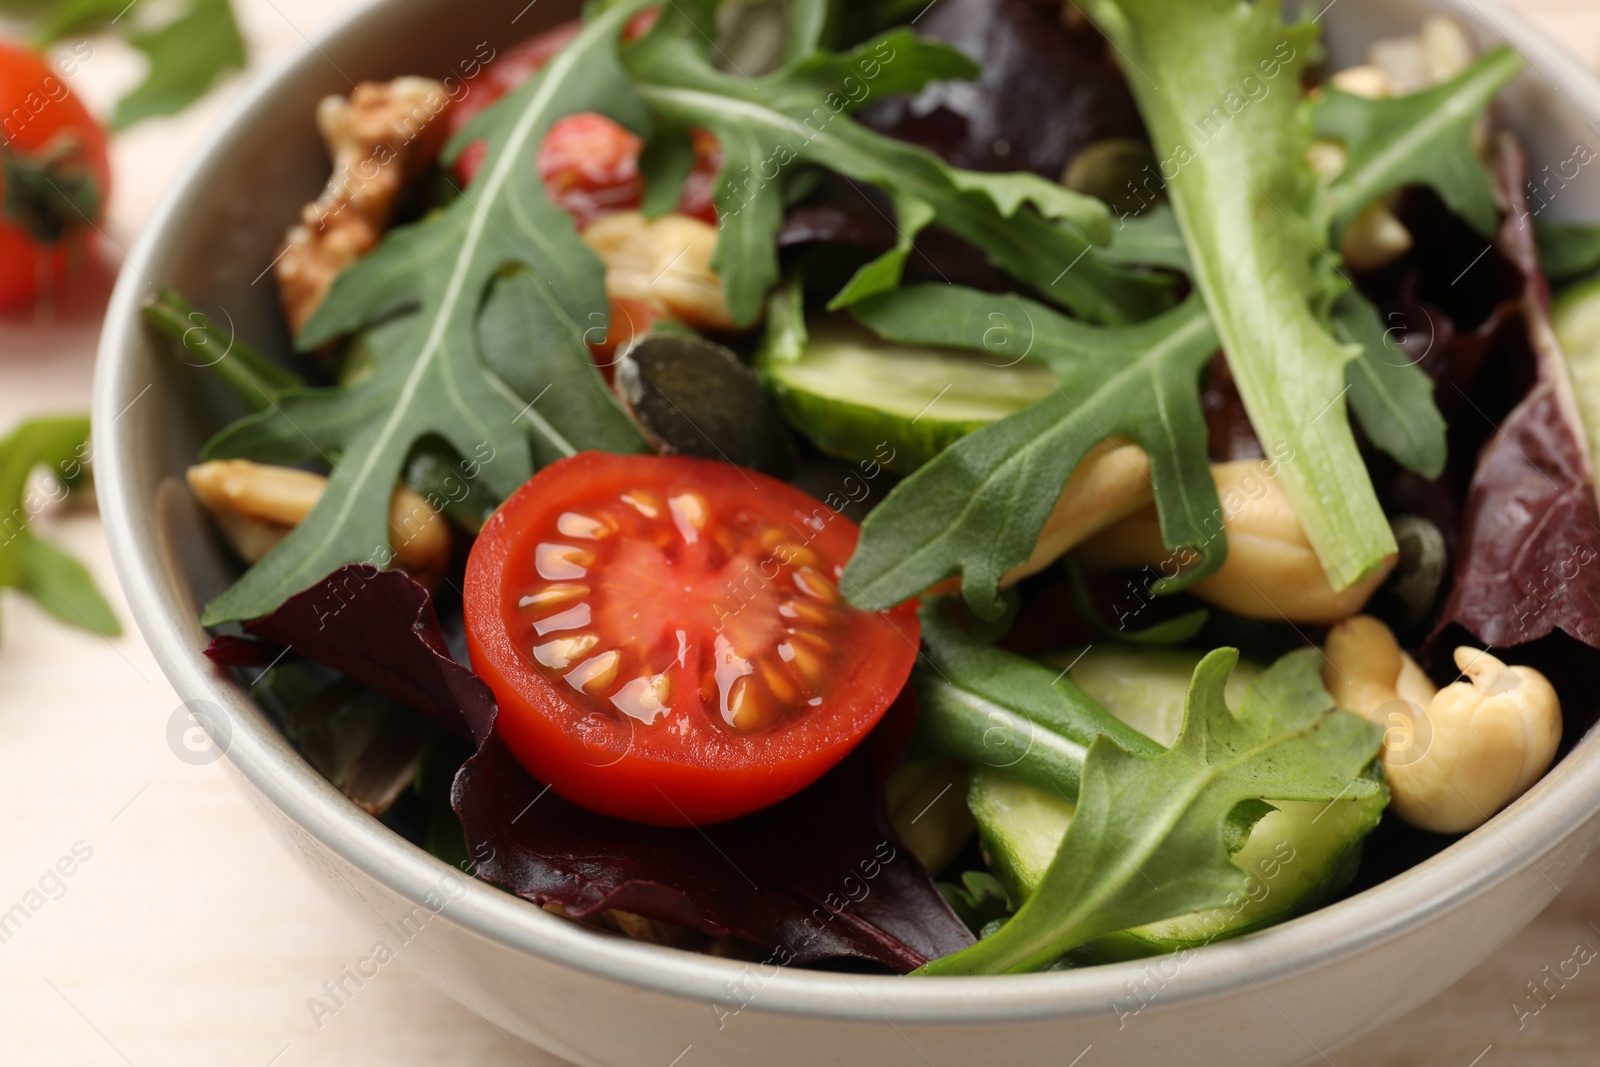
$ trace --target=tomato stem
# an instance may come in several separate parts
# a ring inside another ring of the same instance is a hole
[[[92,227],[99,214],[103,198],[99,183],[89,169],[81,140],[74,131],[63,131],[44,150],[30,154],[0,146],[0,172],[3,176],[4,198],[0,208],[6,220],[41,245],[57,245]]]

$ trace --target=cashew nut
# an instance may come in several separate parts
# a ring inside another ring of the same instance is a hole
[[[1316,140],[1307,148],[1304,161],[1316,177],[1325,184],[1331,184],[1348,165],[1348,152],[1342,144],[1333,141]]]
[[[1152,493],[1150,456],[1138,445],[1108,440],[1090,451],[1074,470],[1040,534],[1028,560],[1005,575],[1001,585],[1006,587],[1043,570],[1077,545],[1149,504]]]
[[[1435,833],[1461,833],[1473,829],[1528,789],[1551,765],[1563,731],[1559,700],[1548,680],[1532,667],[1509,666],[1489,653],[1466,647],[1456,648],[1453,659],[1466,678],[1437,691],[1383,623],[1366,615],[1346,620],[1330,632],[1325,647],[1324,683],[1339,705],[1387,727],[1383,758],[1394,810],[1408,823]]]
[[[1373,64],[1365,64],[1344,69],[1332,75],[1329,81],[1336,88],[1347,93],[1369,99],[1387,98],[1396,95],[1393,81],[1385,70]]]
[[[1393,212],[1397,197],[1393,195],[1370,203],[1350,224],[1341,238],[1341,255],[1351,268],[1363,272],[1381,269],[1410,251],[1414,243],[1412,234]],[[1347,93],[1369,99],[1383,99],[1397,95],[1395,82],[1386,70],[1374,63],[1344,69],[1330,77],[1330,84]],[[1349,158],[1344,146],[1335,142],[1317,141],[1307,155],[1308,163],[1319,176],[1330,183],[1344,168]]]
[[[607,267],[606,288],[611,299],[632,299],[660,308],[666,316],[690,326],[730,331],[734,326],[722,282],[710,265],[718,239],[717,229],[700,219],[674,213],[651,221],[635,210],[609,215],[596,220],[583,231],[583,239],[600,257]]]
[[[1368,51],[1369,62],[1387,74],[1395,95],[1415,93],[1445,82],[1465,71],[1475,59],[1476,49],[1464,26],[1448,16],[1434,15],[1427,19],[1419,33],[1375,41]]]
[[[328,482],[324,476],[296,469],[255,463],[247,460],[219,460],[196,465],[187,471],[188,484],[213,516],[236,551],[246,562],[257,562],[307,516],[319,500]],[[395,564],[425,584],[435,583],[449,563],[451,540],[447,520],[415,491],[398,485],[391,499],[390,534]]]
[[[1393,211],[1394,196],[1374,201],[1354,218],[1343,234],[1340,251],[1347,265],[1356,271],[1367,272],[1383,268],[1408,253],[1414,245],[1413,235]]]
[[[1206,524],[1211,535],[1226,531],[1229,555],[1219,571],[1189,587],[1196,596],[1243,616],[1314,623],[1332,623],[1358,612],[1395,566],[1395,556],[1353,586],[1334,590],[1277,478],[1271,460],[1245,460],[1212,465],[1212,473],[1223,508]],[[1165,547],[1153,504],[1106,528],[1080,546],[1079,555],[1089,565],[1105,567],[1154,567],[1175,574],[1190,561]]]

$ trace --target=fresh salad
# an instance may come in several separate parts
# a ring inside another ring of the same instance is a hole
[[[295,357],[272,361],[171,291],[146,306],[201,417],[240,411],[188,470],[188,483],[242,572],[204,606],[216,663],[237,670],[314,766],[392,830],[478,877],[598,931],[751,961],[948,976],[1033,971],[1187,950],[1291,918],[1413,865],[1511,804],[1594,719],[1572,683],[1600,667],[1600,532],[1588,425],[1600,426],[1600,230],[1552,222],[1578,161],[1534,167],[1494,104],[1525,63],[1438,16],[1347,69],[1330,68],[1316,19],[1290,20],[1274,0],[787,0],[590,2],[582,19],[322,101],[314,117],[333,162],[327,188],[294,219],[272,267]]]

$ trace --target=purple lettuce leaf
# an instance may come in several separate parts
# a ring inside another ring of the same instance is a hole
[[[264,666],[288,651],[335,669],[419,710],[448,729],[480,740],[491,731],[496,704],[486,685],[449,656],[428,590],[403,573],[354,563],[340,569],[315,586],[290,598],[276,612],[245,625],[245,632],[259,640],[253,652],[242,638],[223,636],[215,638],[206,654],[224,666]]]
[[[1593,471],[1566,364],[1550,322],[1550,293],[1540,262],[1525,199],[1527,162],[1514,140],[1504,136],[1497,148],[1494,168],[1507,215],[1496,239],[1496,248],[1518,271],[1525,282],[1516,306],[1527,344],[1523,367],[1533,375],[1531,385],[1483,444],[1465,497],[1453,585],[1437,629],[1456,623],[1493,648],[1525,644],[1559,629],[1591,647],[1600,648],[1600,554],[1600,512],[1596,506]]]

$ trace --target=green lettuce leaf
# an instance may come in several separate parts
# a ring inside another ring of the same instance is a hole
[[[1266,671],[1246,692],[1236,716],[1226,705],[1223,688],[1239,657],[1233,649],[1218,649],[1200,662],[1190,686],[1182,731],[1171,748],[1157,755],[1130,753],[1104,735],[1089,745],[1073,820],[1044,879],[1010,921],[975,946],[927,964],[916,974],[969,975],[1038,970],[1095,937],[1219,905],[1246,888],[1246,872],[1230,860],[1232,852],[1273,800],[1325,802],[1369,796],[1383,787],[1362,775],[1381,747],[1382,728],[1336,707],[1320,682],[1321,653],[1310,648],[1292,652]]]
[[[1253,426],[1269,454],[1285,456],[1279,478],[1335,588],[1349,586],[1380,565],[1397,549],[1346,417],[1345,367],[1360,349],[1335,340],[1319,311],[1328,305],[1332,254],[1314,219],[1316,187],[1304,158],[1312,140],[1301,106],[1300,78],[1317,45],[1315,25],[1284,26],[1278,0],[1091,0],[1087,10],[1141,76],[1129,79],[1155,145],[1194,271]]]
[[[1122,436],[1142,446],[1151,457],[1154,491],[1164,542],[1175,551],[1174,562],[1194,560],[1178,577],[1176,565],[1157,587],[1171,590],[1213,572],[1225,560],[1226,542],[1213,534],[1220,506],[1207,458],[1205,423],[1197,391],[1198,376],[1218,346],[1215,329],[1197,297],[1155,319],[1135,326],[1092,328],[1032,301],[945,285],[911,286],[864,301],[853,312],[878,335],[899,343],[988,350],[996,329],[1006,329],[1007,351],[1020,350],[1061,379],[1057,393],[964,437],[898,485],[863,523],[861,540],[843,576],[842,587],[852,602],[867,609],[885,608],[913,597],[949,576],[961,574],[963,596],[977,614],[994,619],[1004,607],[997,590],[1004,573],[1026,561],[1068,478],[1089,451],[1112,437]]]

